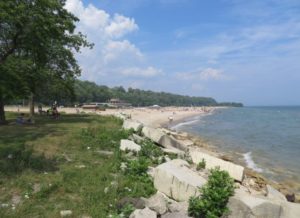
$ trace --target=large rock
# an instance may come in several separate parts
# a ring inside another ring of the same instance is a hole
[[[211,169],[216,167],[220,167],[221,170],[227,171],[232,178],[238,181],[242,181],[243,180],[244,172],[244,167],[240,166],[228,161],[225,161],[223,160],[208,154],[198,150],[194,148],[190,149],[190,155],[192,159],[193,162],[197,164],[203,160],[201,159],[204,159],[206,163],[206,167],[207,169]]]
[[[112,115],[118,118],[123,120],[124,122],[127,118],[127,116],[123,114],[119,113]]]
[[[138,209],[133,212],[130,216],[129,218],[157,218],[157,216],[156,212],[151,210],[147,207],[143,209]]]
[[[188,216],[187,213],[181,212],[170,212],[172,213],[168,213],[166,214],[161,216],[161,218],[192,218]]]
[[[127,129],[132,129],[136,132],[140,131],[143,127],[143,124],[137,121],[131,120],[124,120],[123,124],[123,128],[129,130]]]
[[[282,202],[282,210],[280,218],[300,218],[300,204],[288,202]]]
[[[184,152],[176,148],[164,148],[162,149],[164,153],[175,154],[182,156],[184,155]]]
[[[156,143],[166,148],[176,148],[181,150],[185,150],[188,148],[182,143],[181,143],[173,137],[168,135],[161,130],[159,129],[148,127],[143,127],[142,132],[142,134],[146,137],[150,139]]]
[[[253,196],[239,189],[237,189],[234,196],[229,199],[228,208],[229,206],[230,211],[230,215],[227,217],[232,218],[238,218],[236,217],[243,218],[280,218],[282,208],[280,203],[278,202],[272,201],[266,198]]]
[[[286,197],[280,192],[271,186],[270,185],[266,185],[267,191],[267,197],[270,199],[282,201],[287,201]]]
[[[168,210],[173,213],[178,212],[184,213],[187,214],[188,212],[188,207],[189,203],[187,201],[179,202],[175,201],[171,199],[169,199],[168,202]]]
[[[130,204],[134,206],[134,208],[139,209],[144,209],[145,207],[145,199],[141,198],[123,197],[125,198],[120,199],[117,203],[116,205],[119,210],[121,210],[125,205]]]
[[[189,164],[185,161],[180,159],[177,159],[164,163],[158,166],[154,169],[154,185],[156,189],[170,197],[178,201],[186,201],[192,196],[199,196],[199,187],[203,186],[206,182],[206,180],[200,176],[195,172],[188,168]]]
[[[166,213],[168,209],[167,206],[167,199],[165,195],[159,192],[156,193],[156,194],[152,196],[148,199],[145,200],[145,203],[146,207],[147,207],[161,215]]]
[[[144,138],[136,134],[133,134],[128,138],[136,142],[137,143],[142,143],[144,140]]]
[[[136,151],[136,152],[140,151],[141,147],[141,146],[132,141],[128,140],[122,139],[120,145],[120,150],[127,151],[125,150]]]

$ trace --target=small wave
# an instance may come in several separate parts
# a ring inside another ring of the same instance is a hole
[[[252,169],[257,172],[261,172],[259,173],[263,172],[263,169],[259,168],[255,163],[253,160],[251,154],[252,156],[252,152],[247,152],[249,153],[244,153],[243,156],[248,167]]]
[[[177,130],[181,127],[183,126],[192,124],[199,121],[200,120],[200,116],[196,117],[196,119],[187,121],[180,123],[179,123],[175,125],[170,128],[172,130]]]

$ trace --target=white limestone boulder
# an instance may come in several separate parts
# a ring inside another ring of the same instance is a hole
[[[157,214],[156,212],[151,210],[147,207],[143,209],[137,209],[128,217],[131,218],[157,218]]]
[[[178,202],[171,199],[168,199],[168,210],[173,213],[178,212],[179,212],[187,214],[188,212],[188,207],[189,205],[188,201]]]
[[[174,148],[164,148],[162,149],[164,153],[175,154],[180,155],[184,155],[184,152],[178,149]]]
[[[190,217],[186,214],[188,213],[180,212],[170,212],[172,213],[168,213],[166,214],[161,216],[161,218],[193,218],[191,217]]]
[[[154,170],[154,185],[157,190],[165,194],[169,197],[175,200],[180,201],[186,201],[192,196],[196,196],[200,195],[199,191],[199,187],[201,187],[207,182],[204,178],[200,176],[195,172],[188,168],[189,164],[185,161],[180,159],[176,159],[171,161],[164,163],[158,166]]]
[[[229,201],[228,205],[230,212],[230,216],[229,214],[228,218],[238,218],[236,217],[243,218],[280,218],[282,208],[280,203],[275,201],[272,201],[266,198],[250,195],[251,194],[245,192],[240,189],[236,189],[238,190],[235,190],[235,195],[229,199]]]
[[[120,145],[120,150],[124,151],[128,150],[137,152],[141,150],[141,146],[132,141],[124,139],[122,139]]]
[[[145,206],[156,212],[161,215],[166,213],[168,209],[167,206],[168,200],[167,202],[167,197],[163,194],[158,191],[157,193],[152,196],[148,199],[145,200]]]
[[[144,138],[136,134],[133,134],[128,138],[138,143],[142,143],[144,140]]]
[[[123,114],[119,113],[112,115],[124,121],[128,118]]]
[[[71,214],[73,214],[71,210],[64,210],[60,211],[61,218],[62,217],[68,217],[73,215]]]
[[[296,203],[289,202],[285,201],[287,202],[282,202],[281,204],[282,206],[282,210],[280,218],[299,218],[300,216],[300,204]]]
[[[137,121],[132,120],[128,119],[129,120],[124,120],[123,124],[123,128],[127,130],[132,129],[136,132],[142,129],[143,128],[143,124]]]
[[[182,143],[181,143],[173,137],[168,135],[160,129],[153,128],[149,127],[143,127],[142,132],[143,135],[151,140],[165,148],[176,148],[181,150],[185,150],[188,148]]]
[[[275,200],[284,201],[282,202],[286,201],[287,201],[287,200],[284,194],[283,194],[271,186],[270,185],[266,185],[267,193],[267,198]]]
[[[206,167],[207,169],[211,169],[216,167],[220,167],[221,170],[227,171],[232,178],[236,180],[241,182],[243,180],[244,174],[244,167],[239,165],[237,165],[231,162],[227,161],[221,159],[208,154],[198,150],[195,148],[191,148],[189,152],[193,162],[196,164],[197,164],[203,160],[201,159],[204,159],[206,163]]]

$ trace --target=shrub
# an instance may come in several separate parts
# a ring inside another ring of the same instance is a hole
[[[226,206],[228,202],[230,196],[234,195],[234,184],[233,180],[226,171],[222,171],[218,168],[210,170],[210,173],[207,184],[203,186],[200,190],[202,194],[202,197],[191,197],[189,200],[189,206],[188,211],[189,215],[198,218],[216,218],[228,213],[229,211]]]
[[[136,160],[133,160],[129,161],[125,172],[127,175],[136,176],[144,176],[142,175],[147,174],[148,166],[149,166],[149,162],[146,158],[142,157],[140,157]]]
[[[206,165],[206,163],[204,159],[202,159],[202,161],[198,163],[196,168],[198,171],[204,169],[205,169]]]
[[[178,155],[174,153],[168,153],[168,156],[171,160],[179,158],[178,157]]]
[[[147,158],[152,157],[158,157],[163,156],[164,153],[163,152],[160,148],[151,141],[150,140],[146,140],[142,142],[141,150],[139,152],[139,156],[142,156]]]

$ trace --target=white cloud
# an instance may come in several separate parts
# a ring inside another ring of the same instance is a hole
[[[106,26],[107,26],[110,18],[110,15],[105,12],[106,11],[100,10],[98,9],[91,4],[90,4],[86,7],[84,7],[83,2],[80,0],[67,0],[65,8],[77,16],[80,20],[80,28],[88,29],[92,29],[100,31]]]
[[[106,45],[104,46],[103,51],[103,57],[105,62],[107,62],[115,60],[119,58],[125,57],[128,58],[128,56],[139,59],[143,57],[142,53],[140,51],[136,46],[132,44],[128,41],[126,40],[122,40],[124,41],[108,41]]]
[[[140,68],[135,67],[131,68],[125,69],[120,73],[126,76],[130,76],[147,77],[152,77],[156,76],[161,75],[163,74],[162,70],[154,68],[154,67]]]
[[[194,71],[195,72],[185,72],[179,73],[177,74],[177,78],[187,80],[222,80],[227,78],[227,76],[225,76],[222,70],[211,68],[206,68],[206,69]]]
[[[117,14],[116,14],[108,26],[105,28],[105,32],[110,36],[114,38],[118,38],[123,36],[128,33],[134,31],[138,29],[138,27],[134,20],[135,19],[125,17],[121,15]]]
[[[87,37],[88,41],[96,44],[92,50],[87,49],[83,49],[81,54],[77,54],[78,61],[82,69],[82,78],[109,85],[115,85],[123,82],[125,87],[128,80],[121,80],[122,77],[129,79],[132,77],[153,77],[161,73],[161,71],[153,67],[148,67],[143,54],[138,47],[127,39],[126,38],[128,34],[138,30],[138,26],[133,18],[127,17],[120,14],[114,14],[112,15],[103,10],[96,7],[92,4],[85,6],[82,0],[67,0],[65,8],[77,16],[80,20],[77,25],[77,30],[88,36]]]
[[[210,80],[208,79],[218,80],[224,78],[223,72],[217,69],[209,68],[205,69],[203,71],[199,72],[199,77],[203,80]]]

